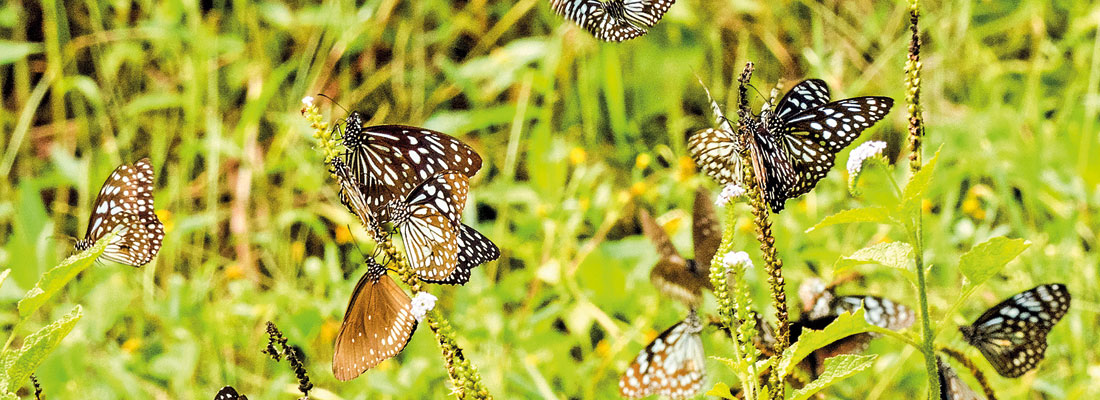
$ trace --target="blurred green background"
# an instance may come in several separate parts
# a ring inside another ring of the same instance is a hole
[[[156,205],[168,231],[159,258],[141,269],[107,263],[87,270],[18,334],[24,335],[82,303],[86,316],[37,372],[49,398],[207,399],[228,383],[254,399],[294,399],[296,382],[288,367],[262,356],[264,321],[272,320],[305,352],[317,399],[443,398],[450,389],[433,335],[424,326],[402,354],[348,383],[336,382],[330,371],[332,344],[351,290],[363,269],[357,244],[369,252],[365,236],[340,204],[300,108],[302,96],[323,93],[379,122],[420,125],[459,136],[484,155],[486,166],[475,179],[466,219],[503,248],[502,259],[477,269],[466,287],[432,287],[441,309],[460,333],[459,341],[497,398],[617,398],[617,377],[649,339],[684,316],[683,307],[658,297],[647,276],[657,256],[633,219],[638,207],[654,211],[685,255],[690,251],[690,206],[694,184],[715,185],[692,170],[684,135],[712,124],[696,73],[727,106],[735,104],[730,85],[746,61],[756,62],[755,85],[765,94],[780,78],[789,86],[809,76],[827,80],[835,98],[883,94],[899,101],[890,115],[859,139],[887,140],[889,156],[906,165],[903,72],[908,36],[905,1],[839,0],[810,1],[680,0],[647,36],[622,44],[603,44],[551,12],[547,0],[337,1],[318,4],[298,1],[15,1],[0,4],[0,242],[0,265],[14,270],[0,291],[5,332],[17,320],[14,304],[44,271],[72,252],[67,236],[82,236],[95,192],[114,166],[149,156],[157,170]],[[1050,348],[1038,371],[1015,381],[996,376],[974,348],[969,348],[1003,399],[1093,399],[1100,395],[1097,264],[1100,152],[1100,3],[1084,1],[925,1],[923,97],[928,125],[926,156],[942,146],[941,158],[925,209],[926,261],[932,266],[930,296],[933,320],[967,324],[1000,299],[1039,283],[1066,282],[1074,298],[1070,312],[1050,335]],[[881,173],[864,178],[862,198],[849,196],[841,166],[773,221],[792,300],[799,282],[817,272],[831,278],[836,259],[866,245],[902,237],[890,228],[857,224],[803,232],[827,214],[887,199]],[[912,399],[926,391],[920,355],[889,338],[877,340],[871,351],[880,355],[873,368],[827,391],[830,398]],[[953,316],[942,315],[962,284],[954,265],[967,248],[999,234],[1028,239],[1033,245]],[[878,294],[915,306],[916,293],[898,274],[885,268],[862,267],[866,278],[839,291]],[[760,260],[746,205],[739,204],[737,247]],[[708,355],[731,357],[730,340],[710,327],[703,336]],[[725,366],[711,359],[708,382],[736,383]],[[753,271],[758,306],[768,302],[761,272]],[[950,326],[939,341],[961,348],[966,344]],[[321,100],[325,114],[335,121],[346,112]]]

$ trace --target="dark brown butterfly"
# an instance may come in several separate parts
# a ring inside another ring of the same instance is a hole
[[[385,125],[364,127],[362,114],[354,111],[348,115],[342,137],[343,144],[347,148],[345,159],[355,177],[362,185],[363,201],[376,216],[391,203],[403,201],[419,184],[438,174],[451,171],[471,177],[482,167],[482,159],[472,148],[457,139],[446,134],[422,128],[398,125]]]
[[[942,358],[937,357],[938,373],[941,388],[940,395],[940,400],[981,400],[978,394],[972,390]]]
[[[214,400],[247,400],[247,396],[239,395],[238,393],[233,387],[229,386],[225,386],[215,396]]]
[[[705,374],[705,356],[700,335],[703,325],[693,309],[686,319],[665,330],[643,349],[623,374],[619,382],[620,396],[627,398],[636,399],[655,394],[672,399],[681,399],[693,397],[701,391]]]
[[[153,196],[154,172],[148,158],[143,158],[132,166],[124,164],[116,168],[104,183],[95,201],[85,237],[77,241],[75,247],[77,251],[83,251],[93,246],[95,242],[113,231],[116,235],[106,247],[101,257],[108,260],[137,267],[147,264],[155,257],[161,246],[164,235],[164,227],[154,212]]]
[[[1018,377],[1037,366],[1044,356],[1047,345],[1047,335],[1053,327],[1068,311],[1071,298],[1066,286],[1062,284],[1049,284],[1038,286],[1010,297],[983,313],[972,325],[959,327],[966,342],[978,348],[1001,376],[1013,378]]]
[[[650,278],[654,286],[665,295],[693,308],[698,306],[702,299],[702,288],[714,290],[709,278],[709,267],[721,241],[721,237],[713,204],[707,191],[701,188],[697,188],[693,210],[693,221],[694,259],[684,259],[673,245],[668,235],[646,210],[640,210],[639,216],[644,234],[654,243],[660,259],[651,271]]]
[[[369,256],[367,262],[368,267],[366,272],[358,282],[349,302],[340,331],[336,339],[332,366],[335,377],[340,380],[346,381],[354,378],[383,361],[398,354],[410,340],[418,322],[412,314],[411,299],[387,274],[387,269]]]

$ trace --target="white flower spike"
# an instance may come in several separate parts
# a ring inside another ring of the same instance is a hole
[[[426,313],[434,308],[437,298],[433,295],[426,292],[419,292],[412,298],[411,303],[412,313],[418,322],[422,320],[425,317]]]
[[[745,195],[745,189],[735,184],[727,184],[719,195],[715,203],[719,207],[723,207],[727,204]]]

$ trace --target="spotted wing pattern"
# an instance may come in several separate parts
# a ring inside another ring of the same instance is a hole
[[[455,172],[445,172],[432,177],[414,189],[407,199],[396,208],[387,210],[386,215],[397,227],[402,237],[409,264],[422,280],[444,280],[451,276],[457,266],[459,250],[460,219],[468,194],[468,180],[463,174]]]
[[[481,264],[498,259],[501,254],[499,249],[492,241],[472,227],[464,224],[460,224],[457,260],[457,266],[451,275],[441,280],[423,279],[425,282],[456,285],[463,285],[469,281],[473,268]]]
[[[705,373],[705,357],[701,339],[702,323],[693,310],[687,318],[664,331],[642,350],[623,375],[619,381],[620,395],[625,398],[636,399],[655,394],[672,399],[681,399],[693,397],[702,390]]]
[[[407,345],[418,323],[412,313],[411,299],[387,274],[384,266],[375,262],[373,258],[367,258],[368,268],[366,273],[361,277],[352,294],[339,332],[336,339],[332,367],[335,377],[343,382],[354,378],[383,361],[396,355]]]
[[[358,217],[363,225],[373,235],[375,239],[380,238],[382,234],[378,218],[374,211],[367,205],[367,199],[361,190],[360,182],[355,177],[343,159],[339,158],[335,158],[331,161],[332,171],[336,176],[341,188],[339,194],[340,201],[347,209]]]
[[[402,200],[420,184],[435,175],[449,171],[457,172],[471,178],[482,167],[482,159],[472,148],[457,139],[446,134],[422,128],[399,125],[386,125],[363,127],[363,116],[357,112],[351,112],[346,120],[342,141],[347,150],[344,157],[353,174],[363,184],[364,202],[375,213],[379,215],[388,204]]]
[[[1002,376],[1013,378],[1018,377],[1037,366],[1044,356],[1047,345],[1047,335],[1056,323],[1065,315],[1069,308],[1071,297],[1065,285],[1056,283],[1041,285],[1015,295],[991,308],[979,317],[972,325],[959,327],[964,339],[970,344],[978,348],[985,357]]]
[[[124,164],[116,168],[104,183],[95,201],[85,237],[76,243],[76,251],[82,251],[88,249],[98,240],[114,231],[116,235],[107,246],[101,258],[137,267],[145,265],[153,259],[161,247],[164,236],[164,227],[154,212],[153,196],[154,172],[148,158],[143,158],[132,166]]]
[[[657,24],[661,18],[676,0],[613,0],[606,2],[595,0],[551,0],[551,6],[554,12],[572,21],[586,30],[598,39],[605,41],[619,42],[639,37],[645,34],[647,29]]]
[[[814,79],[800,82],[780,100],[774,111],[758,116],[750,116],[744,123],[752,133],[750,148],[756,178],[773,212],[780,213],[789,199],[798,197],[810,191],[833,167],[837,153],[852,143],[862,132],[884,117],[892,107],[893,99],[879,96],[859,97],[829,102],[829,90],[824,81]],[[741,165],[736,153],[738,145],[733,132],[724,128],[703,130],[689,138],[689,147],[693,158],[702,171],[722,184],[739,183]],[[712,106],[720,115],[717,105],[711,100]]]
[[[229,386],[225,386],[215,396],[214,400],[247,400],[247,396],[239,395],[238,393],[233,387]]]

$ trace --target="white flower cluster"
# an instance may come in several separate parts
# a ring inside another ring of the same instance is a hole
[[[751,259],[747,253],[743,251],[739,251],[735,252],[730,252],[724,255],[723,259],[723,263],[728,267],[733,267],[742,265],[747,268],[752,268],[753,264]]]
[[[411,301],[411,311],[416,320],[420,321],[425,317],[426,313],[434,308],[437,298],[433,295],[426,292],[420,292],[415,295]]]
[[[877,155],[881,155],[887,145],[884,141],[869,141],[862,144],[855,149],[851,151],[847,164],[847,169],[850,175],[857,175],[861,171],[864,161]]]
[[[313,105],[314,98],[311,96],[307,96],[302,99],[302,102],[304,106],[308,107]]]
[[[715,203],[717,206],[722,207],[736,199],[745,195],[745,189],[735,184],[728,184],[723,189],[719,195]]]

